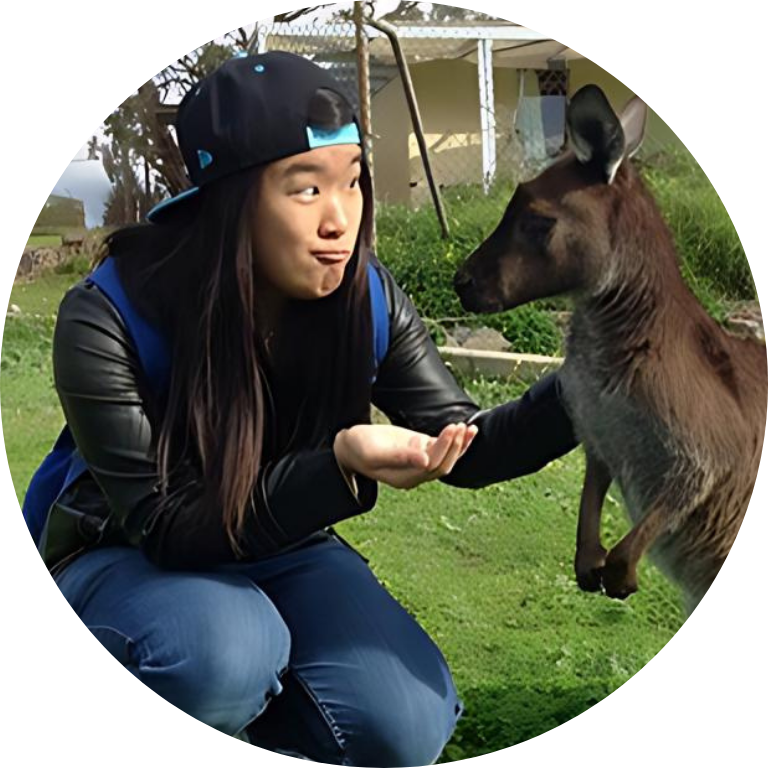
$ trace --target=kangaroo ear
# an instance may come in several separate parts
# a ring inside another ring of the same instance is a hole
[[[646,105],[639,97],[635,96],[625,105],[621,115],[621,123],[625,136],[626,146],[624,154],[626,158],[630,158],[634,156],[641,146],[644,137],[648,110]]]
[[[613,110],[601,89],[594,85],[586,85],[574,94],[569,103],[566,114],[566,125],[570,142],[576,157],[583,164],[597,164],[604,173],[607,183],[611,183],[624,156],[625,138],[621,122]]]

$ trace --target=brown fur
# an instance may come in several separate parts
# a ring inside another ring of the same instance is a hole
[[[587,474],[581,502],[576,561],[577,580],[584,590],[604,589],[610,596],[624,598],[636,590],[636,563],[648,549],[662,570],[682,587],[688,610],[692,610],[715,578],[734,541],[753,490],[763,443],[768,393],[765,345],[731,336],[710,318],[681,277],[672,236],[637,171],[625,160],[609,183],[596,165],[578,161],[570,152],[536,179],[519,187],[497,229],[469,258],[457,275],[456,286],[465,308],[476,311],[496,311],[559,293],[570,293],[576,301],[561,378],[566,403],[587,455]],[[634,527],[609,553],[601,546],[599,534],[601,505],[612,479],[620,484]]]

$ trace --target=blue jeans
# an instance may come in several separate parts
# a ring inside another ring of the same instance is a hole
[[[56,577],[57,584],[75,612],[116,659],[157,694],[202,722],[233,736],[245,732],[252,743],[270,750],[325,763],[358,766],[414,766],[434,763],[452,734],[462,708],[443,655],[420,626],[378,582],[360,555],[325,531],[296,549],[253,563],[238,563],[204,573],[163,571],[154,566],[135,548],[108,547],[83,554]]]

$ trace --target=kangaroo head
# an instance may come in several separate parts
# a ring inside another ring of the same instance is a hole
[[[569,147],[560,158],[533,180],[518,186],[496,229],[468,258],[456,274],[454,284],[463,306],[468,311],[491,312],[509,309],[539,298],[588,289],[597,283],[606,269],[610,268],[610,216],[626,193],[628,185],[620,183],[622,166],[639,148],[643,138],[647,108],[636,96],[627,104],[620,117],[615,114],[603,92],[595,85],[586,85],[572,97],[565,113]]]

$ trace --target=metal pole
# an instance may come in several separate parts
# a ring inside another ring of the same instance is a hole
[[[354,11],[358,80],[358,95],[361,126],[363,134],[363,148],[367,165],[370,173],[372,194],[375,201],[374,167],[370,83],[370,66],[369,43],[364,27],[364,4],[360,2],[354,2]],[[375,250],[376,244],[376,229],[374,216],[372,238],[372,245]]]
[[[408,66],[401,48],[395,27],[383,21],[369,18],[365,22],[370,26],[384,33],[389,39],[393,49],[400,73],[411,117],[412,124],[417,140],[423,165],[444,239],[449,238],[449,229],[441,196],[434,179],[431,167],[419,110]]]
[[[492,58],[492,41],[488,39],[478,40],[478,65],[482,154],[482,163],[483,171],[482,175],[484,192],[487,194],[494,179],[496,170],[496,131]]]

